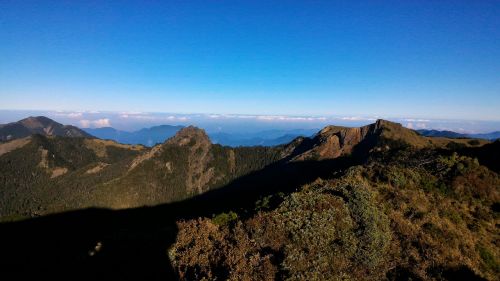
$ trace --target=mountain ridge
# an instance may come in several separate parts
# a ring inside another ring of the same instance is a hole
[[[17,213],[16,205],[37,194],[46,200],[29,202],[29,210],[45,209],[42,213],[86,207],[108,207],[117,209],[160,204],[189,198],[226,185],[241,177],[273,166],[278,170],[293,166],[310,166],[319,161],[336,161],[340,159],[357,162],[362,161],[373,151],[387,151],[404,144],[420,148],[445,148],[452,143],[454,148],[479,146],[488,142],[482,141],[472,144],[466,139],[451,139],[423,137],[399,124],[383,120],[379,120],[372,124],[360,127],[327,126],[312,137],[299,137],[287,144],[270,147],[230,147],[212,143],[205,130],[190,126],[181,129],[172,137],[150,148],[123,144],[112,141],[88,138],[72,138],[34,135],[17,143],[0,143],[0,163],[4,168],[0,177],[0,182],[4,182],[3,196],[0,200],[10,200],[4,204],[10,211],[0,209],[0,214]],[[31,190],[28,194],[17,191],[24,188]],[[12,178],[12,174],[21,174],[26,176]],[[30,158],[21,162],[20,158]],[[313,168],[307,173],[315,173]],[[272,173],[270,181],[276,176]]]
[[[500,139],[500,131],[496,131],[488,133],[470,134],[457,133],[457,132],[445,130],[422,129],[416,131],[423,136],[436,137],[461,138],[473,138],[480,139],[493,140]]]
[[[61,124],[53,120],[43,116],[39,116],[35,117],[31,116],[13,123],[4,124],[0,126],[0,141],[7,141],[9,140],[27,137],[34,134],[39,134],[49,136],[81,137],[93,138],[93,136],[74,126]]]
[[[259,280],[327,280],[332,277],[363,280],[496,280],[498,248],[495,244],[500,180],[497,174],[499,142],[424,137],[396,123],[381,120],[359,128],[328,126],[312,137],[298,137],[288,144],[275,147],[245,147],[233,148],[211,143],[205,131],[194,127],[187,127],[168,140],[151,148],[126,145],[107,140],[36,135],[2,144],[16,146],[15,141],[28,142],[0,155],[0,219],[4,221],[25,220],[0,224],[1,258],[7,261],[0,266],[4,275],[18,279],[37,279],[41,276],[64,280],[74,275],[76,279],[170,279],[191,280],[208,279]]]
[[[162,125],[147,128],[143,128],[139,130],[131,132],[118,130],[111,127],[93,128],[83,129],[90,134],[103,139],[110,139],[121,143],[128,144],[140,144],[148,146],[152,146],[158,143],[162,143],[167,139],[175,135],[175,133],[185,126]]]

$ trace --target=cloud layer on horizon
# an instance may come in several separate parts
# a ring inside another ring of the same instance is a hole
[[[304,116],[270,115],[224,114],[184,114],[144,112],[134,111],[114,112],[92,111],[24,111],[0,110],[0,123],[6,123],[16,121],[29,116],[43,115],[65,124],[69,124],[85,128],[92,128],[113,127],[117,129],[129,131],[160,125],[193,125],[214,131],[238,131],[243,133],[247,130],[294,129],[319,129],[327,125],[360,126],[375,122],[379,118],[386,119],[397,122],[410,129],[428,129],[447,130],[465,133],[480,133],[496,131],[500,130],[500,121],[474,121],[452,120],[437,120],[421,118],[386,118],[379,116],[362,116],[358,115],[346,116]]]

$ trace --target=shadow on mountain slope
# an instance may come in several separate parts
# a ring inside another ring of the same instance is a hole
[[[333,160],[317,161],[287,162],[276,163],[261,170],[242,177],[221,188],[184,201],[152,207],[147,207],[123,210],[90,209],[67,212],[24,221],[0,224],[0,259],[3,261],[0,266],[0,273],[5,280],[18,279],[35,279],[66,280],[83,279],[88,280],[101,279],[168,280],[176,278],[168,258],[167,250],[175,241],[177,233],[176,220],[210,215],[231,210],[236,211],[247,208],[252,209],[256,200],[263,196],[277,192],[290,192],[319,177],[327,178],[332,176],[334,171],[345,169],[358,161],[353,158],[338,158]]]

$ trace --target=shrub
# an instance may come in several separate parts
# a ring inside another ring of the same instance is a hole
[[[480,144],[480,142],[478,140],[474,139],[475,140],[470,140],[469,139],[468,144],[471,145],[475,146]]]
[[[500,264],[496,261],[494,256],[487,248],[480,245],[479,244],[477,248],[479,252],[479,254],[485,266],[490,269],[496,272],[500,271]]]
[[[238,219],[238,215],[235,212],[231,211],[227,213],[221,213],[217,215],[216,215],[212,218],[212,222],[217,225],[222,226],[228,225]]]

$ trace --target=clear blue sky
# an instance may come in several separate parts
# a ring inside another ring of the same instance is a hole
[[[500,1],[216,1],[75,1],[5,1],[0,1],[0,109],[21,109],[145,111],[191,113],[277,114],[310,115],[342,114],[483,120],[500,120]]]

